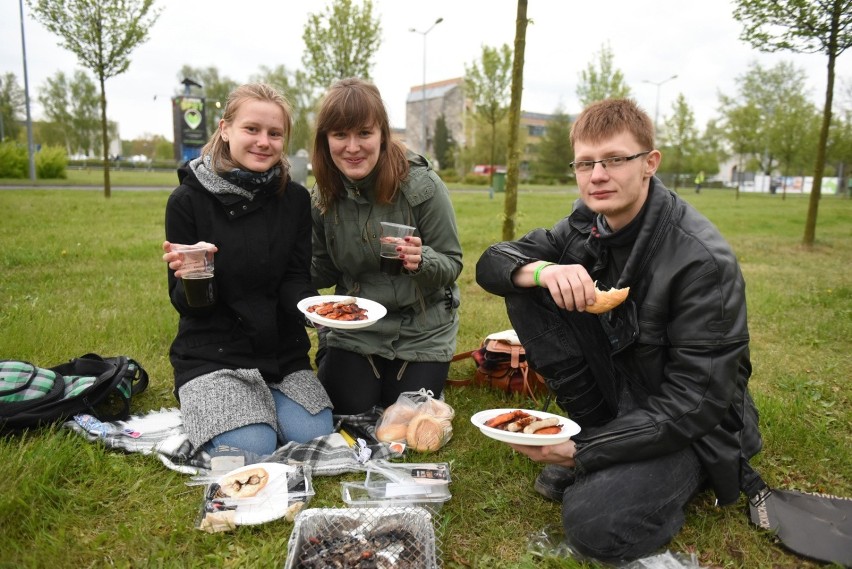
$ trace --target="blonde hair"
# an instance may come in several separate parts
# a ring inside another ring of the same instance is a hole
[[[626,131],[633,135],[637,142],[645,149],[650,150],[654,148],[654,128],[653,123],[647,113],[632,99],[606,99],[592,104],[582,111],[572,126],[570,137],[572,148],[579,141],[591,143],[598,143]]]
[[[226,124],[231,125],[241,105],[248,101],[256,101],[273,103],[278,106],[284,116],[283,135],[284,143],[282,147],[282,151],[276,166],[281,168],[282,186],[286,185],[289,175],[289,163],[286,153],[290,138],[292,118],[290,106],[284,96],[271,86],[263,83],[250,83],[238,87],[230,93],[226,102],[222,120]],[[207,143],[202,149],[202,155],[209,155],[211,159],[211,168],[219,174],[241,167],[232,158],[230,151],[229,143],[223,140],[221,129],[218,124],[216,129]]]
[[[375,85],[359,78],[346,78],[332,85],[322,100],[316,122],[316,132],[312,162],[313,173],[316,180],[320,209],[324,212],[333,204],[345,195],[342,175],[332,159],[328,142],[328,133],[336,131],[345,131],[375,125],[381,133],[381,148],[375,169],[375,198],[378,203],[389,203],[393,201],[401,183],[408,176],[409,168],[404,145],[392,137],[387,112],[379,91]]]

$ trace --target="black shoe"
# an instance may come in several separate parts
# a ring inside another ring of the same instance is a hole
[[[550,500],[561,503],[565,489],[575,482],[575,475],[573,469],[557,465],[550,464],[545,466],[536,478],[534,485],[534,489],[541,495]]]

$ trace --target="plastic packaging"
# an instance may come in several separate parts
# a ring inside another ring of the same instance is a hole
[[[417,392],[404,392],[398,397],[397,401],[386,409],[376,425],[376,436],[379,441],[391,443],[403,443],[415,450],[422,452],[439,450],[452,438],[452,423],[455,413],[452,407],[443,401],[434,398],[431,391],[422,389]]]
[[[450,472],[448,463],[393,463],[379,459],[368,464],[366,478],[363,483],[353,482],[341,482],[341,493],[345,504],[354,507],[422,506],[435,515],[452,496],[449,490]]]
[[[312,483],[310,466],[304,464],[288,465],[277,463],[255,463],[233,470],[207,486],[196,521],[196,528],[212,533],[231,530],[240,525],[255,525],[282,518],[293,521],[298,513],[306,506],[315,493]],[[254,496],[240,497],[229,495],[226,481],[230,475],[234,475],[254,473],[260,467],[267,477],[259,491]]]

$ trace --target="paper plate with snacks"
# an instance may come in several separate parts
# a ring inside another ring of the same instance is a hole
[[[333,328],[346,329],[356,329],[370,326],[386,315],[387,311],[383,305],[368,299],[342,295],[325,295],[306,298],[297,303],[297,308],[313,323]]]
[[[471,421],[485,435],[496,440],[514,444],[536,446],[545,446],[557,444],[567,441],[582,430],[578,424],[564,417],[554,414],[540,411],[504,408],[481,411],[471,416]]]

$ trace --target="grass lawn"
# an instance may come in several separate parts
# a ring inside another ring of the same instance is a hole
[[[736,195],[727,189],[683,194],[718,225],[738,254],[747,283],[754,372],[751,385],[761,416],[765,447],[754,464],[772,486],[852,496],[852,427],[849,343],[852,333],[852,201],[831,196],[821,199],[814,251],[800,248],[807,203],[802,196]],[[178,321],[166,295],[166,270],[160,260],[166,190],[117,192],[107,201],[100,190],[80,191],[31,189],[0,191],[0,246],[0,358],[21,359],[49,367],[90,351],[107,355],[126,354],[140,361],[152,377],[149,390],[133,402],[134,413],[175,406],[167,352]],[[212,535],[193,529],[203,489],[184,485],[188,477],[165,468],[155,458],[112,452],[58,427],[0,439],[0,476],[6,490],[0,496],[0,567],[100,567],[104,566],[223,567],[281,567],[293,524],[282,520]],[[447,391],[447,401],[457,410],[452,441],[438,453],[408,456],[409,461],[445,461],[451,463],[453,497],[439,513],[445,567],[589,567],[571,559],[540,559],[528,551],[530,536],[559,525],[559,505],[541,500],[531,487],[539,467],[503,444],[483,437],[467,420],[479,409],[532,404],[474,386]],[[695,552],[703,567],[782,568],[817,567],[785,552],[746,521],[745,502],[723,509],[715,508],[711,493],[704,493],[689,508],[686,526],[669,547],[674,552]],[[458,351],[476,348],[486,334],[510,327],[500,300],[480,290],[474,281],[474,264],[485,247],[501,237],[502,194],[490,200],[487,193],[457,191],[453,194],[467,265],[461,276],[462,302]],[[520,192],[518,232],[551,224],[568,211],[576,194],[565,191]],[[313,478],[317,494],[308,507],[343,507],[339,481],[363,479],[363,474]],[[470,361],[453,364],[453,377],[472,375]]]

